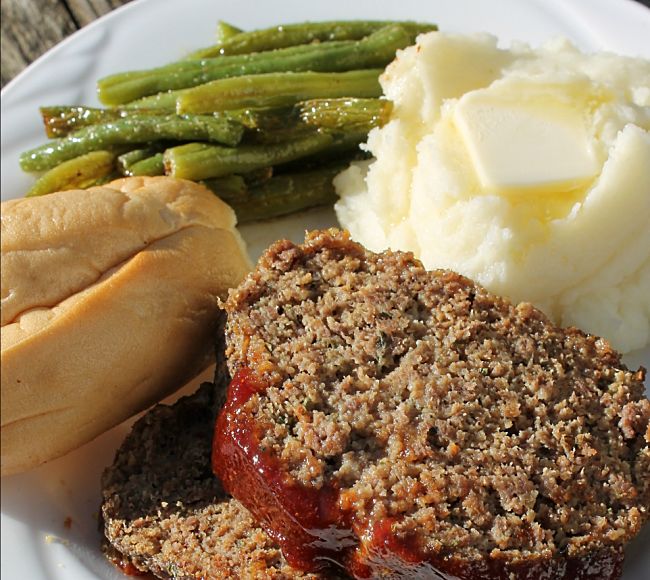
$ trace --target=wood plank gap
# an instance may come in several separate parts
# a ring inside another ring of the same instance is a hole
[[[61,3],[64,7],[73,22],[77,29],[80,29],[82,26],[75,15],[68,2],[68,0],[61,0]]]

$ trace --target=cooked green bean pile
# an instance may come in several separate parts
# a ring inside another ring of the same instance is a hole
[[[218,22],[216,45],[194,52],[185,59],[153,69],[120,73],[98,80],[98,98],[107,108],[76,106],[41,107],[48,142],[21,155],[21,167],[28,172],[45,172],[26,195],[40,195],[64,189],[91,187],[125,175],[168,175],[202,182],[235,208],[240,222],[277,216],[334,201],[333,177],[353,159],[362,155],[358,147],[371,129],[388,121],[392,103],[382,99],[378,76],[399,50],[413,43],[418,34],[436,29],[432,24],[386,21],[333,21],[286,25],[246,32],[226,22]]]

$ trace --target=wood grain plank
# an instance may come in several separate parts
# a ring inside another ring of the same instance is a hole
[[[130,1],[125,0],[1,0],[1,85],[3,86],[35,59],[79,28],[88,24],[100,16]]]
[[[129,2],[131,0],[66,0],[66,4],[70,12],[77,23],[81,27],[85,26],[97,18]]]
[[[63,4],[57,0],[3,0],[0,4],[0,13],[2,40],[2,55],[1,78],[3,86],[26,66],[51,47],[58,43],[77,29],[76,25]]]

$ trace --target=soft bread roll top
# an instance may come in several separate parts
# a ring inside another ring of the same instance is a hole
[[[238,233],[234,230],[235,218],[231,209],[205,188],[193,183],[164,177],[123,179],[85,191],[76,190],[4,203],[2,210],[2,475],[19,472],[70,451],[177,389],[208,365],[212,355],[213,335],[218,314],[218,300],[248,272],[249,262]]]
[[[232,209],[206,189],[190,182],[165,178],[138,177],[115,181],[107,186],[83,190],[72,190],[40,198],[22,198],[2,203],[2,326],[11,322],[23,311],[36,307],[50,307],[97,281],[102,273],[128,259],[149,245],[184,228],[202,225],[209,228],[234,229],[235,217]]]

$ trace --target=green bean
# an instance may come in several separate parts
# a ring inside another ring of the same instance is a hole
[[[382,126],[389,120],[392,109],[392,102],[384,99],[356,98],[323,99],[319,98],[301,102],[297,106],[299,118],[306,124],[331,130],[349,128],[354,127],[358,129],[363,128],[368,131],[377,126]]]
[[[298,119],[291,106],[289,107],[247,108],[241,109],[233,109],[212,114],[225,116],[239,122],[248,129],[253,129],[269,131],[285,127],[293,118]]]
[[[245,199],[248,195],[248,191],[250,187],[259,185],[267,181],[273,177],[273,167],[264,167],[247,173],[234,173],[220,177],[213,177],[202,182],[214,191],[219,192],[218,196],[224,199]]]
[[[83,126],[100,123],[119,118],[119,113],[115,110],[109,111],[102,109],[78,106],[51,106],[49,107],[41,107],[40,111],[45,128],[46,134],[48,138],[62,137]]]
[[[280,128],[267,130],[266,129],[249,131],[242,140],[242,145],[252,145],[267,146],[284,143],[291,140],[303,138],[313,134],[314,128],[301,123],[297,117],[293,116],[285,121],[285,126]]]
[[[232,38],[244,32],[243,30],[231,24],[221,20],[217,21],[217,26],[215,36],[217,42],[222,43],[228,41]]]
[[[238,72],[237,67],[247,67],[252,68],[264,65],[269,59],[270,54],[274,59],[283,61],[300,56],[313,54],[314,47],[310,45],[303,45],[275,51],[261,55],[244,55],[196,60],[177,61],[155,68],[117,73],[100,79],[97,84],[100,101],[104,93],[110,94],[115,91],[115,86],[124,85],[128,89],[134,89],[129,85],[141,83],[148,83],[154,86],[148,86],[149,92],[138,86],[143,96],[182,89],[220,78],[245,74],[257,74],[257,70]],[[231,74],[222,74],[225,68]],[[275,69],[271,71],[263,70],[259,72],[275,72]],[[348,41],[344,46],[352,44]],[[339,42],[337,46],[343,44]],[[214,72],[214,78],[211,77]]]
[[[252,108],[248,107],[243,109],[233,109],[212,113],[213,116],[229,119],[237,122],[249,129],[266,129],[282,127],[286,124],[287,116],[292,113],[292,107]],[[125,105],[121,108],[126,111],[139,110],[154,110],[159,105],[165,111],[176,112],[176,102],[179,96],[192,89],[185,89],[177,91],[170,91],[136,100]]]
[[[24,171],[38,171],[51,168],[61,162],[94,150],[104,149],[117,145],[141,143],[160,140],[194,141],[199,140],[222,143],[233,146],[241,139],[243,128],[240,124],[229,120],[207,116],[180,117],[175,115],[165,116],[147,116],[133,117],[112,122],[83,128],[63,138],[57,139],[22,154],[20,158],[20,164]]]
[[[276,126],[282,125],[287,120],[281,116],[291,111],[291,107],[283,108],[267,108],[257,109],[253,108],[235,109],[211,113],[213,116],[232,120],[238,122],[247,128],[258,129],[268,125],[271,119]],[[125,104],[120,110],[129,112],[142,110],[155,112],[159,110],[158,114],[169,113],[175,113],[177,105],[177,99],[192,88],[174,91],[169,91],[146,97]]]
[[[149,157],[136,162],[130,167],[128,175],[133,176],[145,175],[148,176],[164,175],[164,171],[163,152],[159,152]]]
[[[95,184],[102,178],[112,174],[115,164],[115,154],[108,151],[95,151],[64,162],[47,172],[38,179],[26,194],[27,197],[43,195],[53,192],[79,188],[83,189]]]
[[[180,178],[199,180],[236,173],[248,172],[263,167],[271,166],[287,162],[323,151],[337,142],[333,135],[323,132],[313,132],[307,136],[287,142],[267,145],[243,145],[236,148],[229,148],[210,144],[192,143],[171,148],[165,151],[165,173]]]
[[[189,113],[204,113],[251,107],[258,108],[287,106],[302,100],[315,98],[358,97],[379,97],[382,92],[378,79],[382,69],[364,69],[337,73],[307,72],[291,72],[248,75],[213,81],[185,91],[177,100],[177,110],[178,114]]]
[[[273,167],[265,167],[253,171],[241,174],[231,174],[215,178],[210,178],[201,182],[214,191],[225,201],[234,200],[243,200],[247,198],[249,194],[249,187],[258,186],[273,177]]]
[[[159,114],[170,113],[174,113],[176,110],[176,102],[179,96],[183,94],[184,90],[169,90],[134,100],[123,104],[122,110],[130,110],[135,109],[139,110],[144,109],[151,109],[160,111]]]
[[[247,185],[256,185],[261,183],[269,179],[273,176],[274,172],[274,168],[271,166],[265,166],[267,167],[262,167],[246,172],[239,174],[244,180]]]
[[[360,159],[365,157],[366,155],[358,146],[367,139],[367,131],[353,129],[336,133],[320,130],[328,133],[334,137],[334,141],[330,146],[323,150],[282,164],[275,167],[275,173],[296,172],[319,169],[324,165],[340,162],[343,159]]]
[[[48,138],[63,137],[80,128],[133,117],[140,117],[144,115],[160,115],[164,113],[160,108],[146,107],[141,107],[137,110],[124,108],[111,108],[107,109],[81,106],[53,106],[49,107],[41,107],[40,111]],[[167,112],[173,114],[175,113],[175,99]]]
[[[388,25],[399,24],[408,30],[418,33],[437,29],[434,25],[410,22],[386,21],[336,21],[282,25],[238,34],[226,39],[220,39],[219,44],[199,50],[191,54],[189,58],[201,59],[226,55],[238,55],[271,50],[315,42],[350,40],[358,40]]]
[[[233,174],[221,177],[204,180],[203,184],[217,194],[220,198],[229,203],[233,200],[240,199],[245,199],[248,195],[248,187],[244,178],[242,175]]]
[[[184,89],[218,79],[251,74],[260,74],[274,72],[337,72],[365,68],[382,68],[394,58],[396,50],[413,43],[414,35],[398,25],[383,28],[359,41],[339,41],[294,47],[247,55],[224,57],[191,61],[182,61],[156,69],[123,73],[106,77],[98,82],[98,94],[101,101],[109,105],[119,105],[149,95],[170,90]]]
[[[149,146],[143,148],[135,149],[125,152],[127,153],[122,154],[117,157],[117,167],[123,175],[130,175],[130,170],[133,165],[138,162],[148,158],[161,151],[153,146]]]
[[[327,168],[308,172],[282,174],[274,177],[258,185],[250,186],[246,197],[230,197],[224,196],[224,200],[231,205],[237,215],[238,223],[244,223],[255,220],[267,219],[284,215],[317,206],[333,204],[337,199],[332,180],[345,166],[338,164]],[[220,192],[219,187],[210,180],[206,183],[218,196]]]

